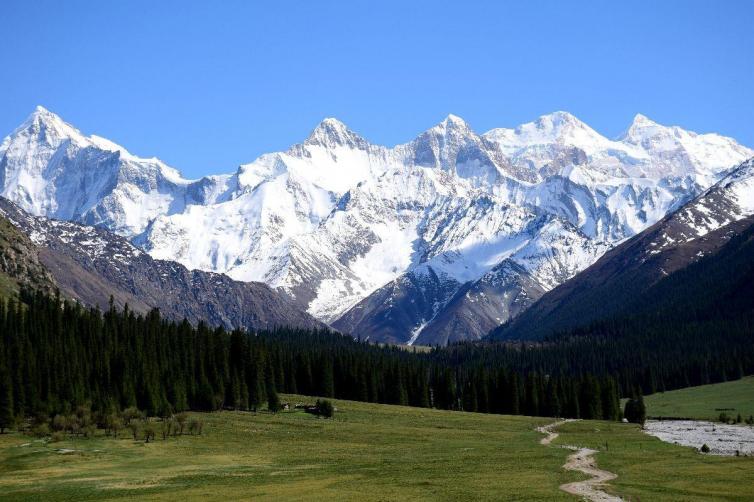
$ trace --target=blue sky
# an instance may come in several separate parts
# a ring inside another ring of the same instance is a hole
[[[159,2],[51,2],[3,1],[0,74],[0,136],[10,132],[40,103],[89,134],[94,133],[116,141],[140,156],[158,156],[191,177],[229,171],[264,152],[283,149],[303,139],[323,117],[335,116],[373,142],[391,145],[409,140],[450,113],[462,116],[479,132],[502,126],[513,126],[556,110],[567,110],[610,137],[620,134],[638,111],[661,123],[675,124],[701,132],[718,131],[754,147],[754,36],[751,31],[753,1],[509,2],[358,2]]]

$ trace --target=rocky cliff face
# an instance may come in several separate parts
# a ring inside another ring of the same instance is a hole
[[[37,246],[22,232],[7,219],[0,216],[0,296],[7,297],[17,295],[21,288],[28,288],[53,293],[56,288],[55,280],[40,260]]]

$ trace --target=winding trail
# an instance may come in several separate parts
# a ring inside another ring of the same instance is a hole
[[[607,482],[617,478],[617,474],[597,468],[593,455],[598,452],[595,450],[568,445],[559,446],[576,452],[570,455],[563,466],[566,470],[582,472],[593,477],[587,480],[563,484],[559,488],[568,493],[593,502],[623,502],[621,498],[607,493],[599,489]],[[575,421],[572,419],[555,422],[536,429],[547,436],[540,440],[541,445],[551,446],[552,441],[560,435],[552,430],[566,422]]]

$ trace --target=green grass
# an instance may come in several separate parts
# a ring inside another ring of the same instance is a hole
[[[35,442],[17,435],[0,436],[0,497],[4,500],[104,500],[137,497],[159,500],[242,499],[267,500],[570,500],[557,486],[579,476],[561,470],[567,451],[539,446],[541,435],[532,429],[551,420],[544,418],[510,417],[336,401],[336,419],[324,420],[299,412],[268,413],[224,412],[203,415],[206,433],[200,437],[186,436],[146,445],[129,439],[83,439],[50,444]],[[66,455],[56,452],[59,447],[77,450]]]
[[[669,444],[642,433],[637,425],[608,422],[583,421],[564,424],[558,430],[560,437],[556,439],[555,444],[573,444],[589,447],[599,451],[595,458],[599,467],[618,474],[618,478],[611,482],[610,491],[630,500],[691,502],[696,501],[750,501],[754,499],[754,458],[713,456],[699,454],[695,449]]]
[[[540,446],[541,435],[533,429],[552,420],[547,418],[515,417],[455,412],[339,401],[335,418],[327,421],[296,411],[277,414],[238,412],[198,414],[205,422],[205,435],[180,437],[148,444],[127,439],[94,438],[48,443],[16,434],[0,435],[0,499],[26,501],[143,499],[156,500],[367,500],[576,500],[558,489],[560,484],[584,477],[561,469],[569,450]],[[620,475],[613,485],[617,493],[647,500],[750,500],[754,481],[754,459],[702,456],[691,449],[667,444],[641,433],[634,425],[587,421],[563,425],[558,443],[586,445],[603,450],[596,456],[599,465]],[[283,400],[313,402],[313,398],[286,396]],[[75,450],[61,454],[60,449]]]
[[[724,411],[734,419],[739,412],[744,419],[754,414],[754,377],[747,377],[736,381],[693,387],[645,396],[648,416],[656,416],[707,419],[717,419],[723,409],[733,409]]]

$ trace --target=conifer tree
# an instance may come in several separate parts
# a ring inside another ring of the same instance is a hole
[[[281,403],[278,395],[274,387],[273,387],[268,390],[268,410],[273,413],[279,412],[281,408]]]
[[[15,415],[14,412],[13,391],[12,382],[6,365],[2,362],[0,362],[0,433],[5,433],[6,429],[10,428],[14,422]]]

